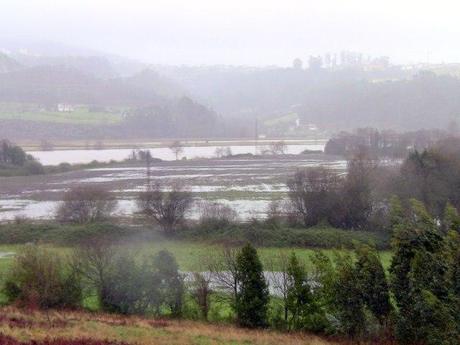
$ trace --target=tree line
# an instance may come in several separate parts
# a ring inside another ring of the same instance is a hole
[[[405,158],[413,150],[422,151],[431,147],[441,140],[454,136],[458,136],[459,132],[458,124],[453,120],[449,125],[449,130],[443,130],[438,129],[428,130],[421,130],[405,132],[397,132],[393,130],[379,130],[375,128],[359,128],[351,132],[342,131],[329,139],[325,146],[324,152],[327,154],[349,157],[364,148],[373,156],[383,158]]]

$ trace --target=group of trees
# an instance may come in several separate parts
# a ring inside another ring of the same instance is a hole
[[[380,130],[373,128],[360,128],[352,132],[341,132],[327,142],[324,151],[327,154],[341,155],[349,157],[358,152],[364,148],[373,156],[387,158],[405,158],[409,152],[415,150],[422,151],[432,146],[437,142],[450,136],[458,134],[458,125],[451,124],[449,131],[437,130],[421,130],[410,132],[399,133],[392,130]]]
[[[225,252],[218,268],[217,280],[225,289],[236,307],[242,302],[239,293],[248,291],[247,285],[255,288],[244,297],[244,304],[250,307],[251,322],[239,323],[251,327],[264,325],[268,321],[272,327],[293,330],[305,330],[322,333],[338,333],[356,339],[394,339],[403,344],[457,344],[460,336],[460,296],[459,292],[460,248],[460,216],[452,210],[448,218],[450,227],[437,224],[434,216],[429,213],[421,202],[414,199],[406,207],[394,196],[391,205],[391,225],[393,236],[393,254],[388,274],[383,266],[378,253],[372,246],[358,245],[353,255],[349,253],[337,252],[333,258],[318,251],[310,258],[311,266],[304,263],[293,253],[289,256],[283,253],[273,260],[277,263],[265,276],[259,273],[263,271],[256,251],[248,245],[240,251],[230,249]],[[269,284],[276,297],[268,315],[265,300],[266,288]],[[240,272],[243,261],[245,267],[252,267],[250,284],[241,279],[247,275],[246,271]],[[244,289],[239,285],[243,282],[247,284]],[[240,259],[244,252],[245,260]]]
[[[458,209],[460,205],[460,140],[455,138],[441,140],[422,151],[412,150],[400,165],[380,163],[376,156],[366,148],[360,147],[348,160],[346,175],[330,169],[320,167],[298,170],[288,182],[291,210],[307,227],[325,222],[336,227],[350,229],[390,230],[389,202],[392,195],[396,195],[406,204],[411,198],[419,199],[436,218],[442,219],[446,207],[450,205]]]
[[[187,97],[183,97],[154,105],[149,105],[135,108],[129,111],[123,124],[123,128],[120,129],[132,136],[133,135],[158,138],[177,137],[183,138],[188,137],[205,137],[211,134],[220,132],[219,126],[221,121],[217,114],[211,110]]]
[[[25,174],[42,174],[44,171],[43,166],[38,162],[30,155],[25,152],[20,146],[15,145],[6,139],[2,139],[0,142],[0,176],[1,174],[1,170],[22,169]]]
[[[324,222],[340,228],[349,228],[360,229],[365,228],[373,207],[373,202],[371,192],[373,174],[377,167],[377,162],[368,156],[366,152],[361,152],[348,161],[347,174],[343,176],[333,170],[321,167],[298,170],[288,182],[289,194],[292,212],[301,218],[305,226],[309,227]]]
[[[451,209],[446,220],[440,226],[420,201],[413,199],[406,206],[395,196],[391,203],[391,225],[393,237],[393,255],[388,272],[383,266],[377,250],[370,246],[357,244],[354,253],[337,252],[331,256],[319,251],[311,255],[309,265],[294,254],[281,253],[270,260],[266,272],[256,250],[250,243],[241,248],[226,248],[218,255],[202,257],[203,272],[182,274],[173,255],[163,249],[153,257],[141,260],[104,238],[81,244],[67,260],[39,246],[29,246],[15,258],[14,264],[6,277],[4,290],[8,298],[23,305],[44,308],[79,307],[85,296],[96,293],[101,310],[114,313],[168,315],[174,317],[201,317],[207,321],[211,310],[221,307],[224,301],[231,307],[233,320],[241,327],[260,328],[272,327],[278,329],[342,335],[354,339],[393,339],[402,344],[457,344],[460,334],[460,216]]]
[[[48,250],[38,246],[32,246],[28,247],[16,257],[15,262],[6,279],[4,290],[10,301],[15,301],[21,305],[28,307],[51,308],[77,308],[82,306],[83,298],[95,293],[100,307],[103,311],[125,314],[143,314],[149,311],[158,315],[166,312],[174,316],[181,316],[182,300],[184,289],[183,277],[179,274],[177,264],[174,257],[168,251],[160,251],[152,258],[140,264],[131,255],[119,253],[115,247],[102,238],[75,248],[69,260],[65,260]]]
[[[458,287],[459,279],[460,237],[459,218],[457,213],[451,212],[448,218],[448,226],[441,227],[437,223],[434,216],[429,213],[421,202],[414,199],[411,200],[409,206],[405,207],[395,197],[392,201],[391,215],[393,235],[394,253],[390,269],[390,281],[398,314],[395,324],[395,336],[404,343],[448,344],[458,342],[460,327],[460,296]]]

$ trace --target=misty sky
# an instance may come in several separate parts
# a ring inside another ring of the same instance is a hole
[[[429,58],[430,62],[460,62],[460,33],[459,6],[456,1],[390,0],[381,1],[365,0],[319,0],[315,1],[285,0],[234,0],[230,1],[212,0],[123,0],[0,0],[0,49],[2,39],[17,40],[49,40],[104,51],[153,63],[182,64],[203,64],[290,65],[293,58],[300,57],[306,60],[308,56],[344,50],[358,51],[375,56],[389,55],[395,63],[424,62]]]

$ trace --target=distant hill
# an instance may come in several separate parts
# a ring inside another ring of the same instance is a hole
[[[311,89],[306,94],[298,111],[303,122],[316,124],[321,127],[337,130],[348,130],[359,127],[366,127],[370,126],[382,129],[410,130],[436,128],[445,128],[452,123],[460,123],[460,79],[449,76],[437,76],[431,72],[422,72],[410,79],[391,81],[377,83],[364,80],[348,81],[327,84],[320,88]]]
[[[177,83],[163,76],[159,75],[156,71],[147,68],[129,77],[121,78],[120,79],[124,84],[135,92],[143,93],[146,90],[154,90],[157,95],[168,98],[178,98],[188,94],[188,92],[181,86]]]
[[[108,79],[117,77],[118,74],[107,58],[98,56],[39,56],[23,54],[17,54],[14,58],[23,65],[27,67],[50,66],[64,67],[77,70],[85,74],[88,74],[97,78]]]
[[[319,90],[329,85],[346,81],[353,82],[364,80],[372,81],[378,80],[404,79],[410,77],[412,72],[404,71],[395,66],[383,71],[367,71],[357,68],[353,68],[337,70],[317,69],[283,68],[275,66],[263,67],[231,66],[165,66],[157,65],[155,70],[178,83],[188,90],[192,97],[211,107],[226,117],[243,118],[241,119],[268,118],[286,114],[298,108],[304,101],[310,90]]]
[[[0,75],[0,102],[12,102],[35,103],[50,105],[58,103],[95,104],[93,105],[108,106],[114,105],[123,106],[130,106],[161,105],[167,102],[166,98],[178,97],[184,94],[177,86],[153,72],[147,71],[129,78],[120,78],[102,79],[81,71],[73,67],[47,65],[21,69]]]
[[[0,74],[0,135],[14,139],[73,138],[77,139],[98,138],[150,138],[204,137],[216,136],[220,133],[231,137],[230,127],[224,127],[216,113],[186,96],[186,92],[175,83],[151,70],[146,70],[129,77],[120,77],[107,79],[99,78],[73,67],[58,65],[40,65]],[[118,116],[118,121],[107,122],[89,121],[89,117],[98,117],[108,118],[110,114]]]

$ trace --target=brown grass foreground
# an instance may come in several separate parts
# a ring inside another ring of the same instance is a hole
[[[311,335],[298,333],[294,334],[287,334],[264,330],[250,330],[242,329],[229,325],[216,325],[191,321],[149,319],[137,317],[125,317],[116,315],[96,314],[79,311],[54,311],[46,312],[23,310],[11,307],[0,308],[0,345],[134,345],[176,345],[191,344],[202,345],[220,344],[301,345],[336,345],[345,343],[332,341]]]

